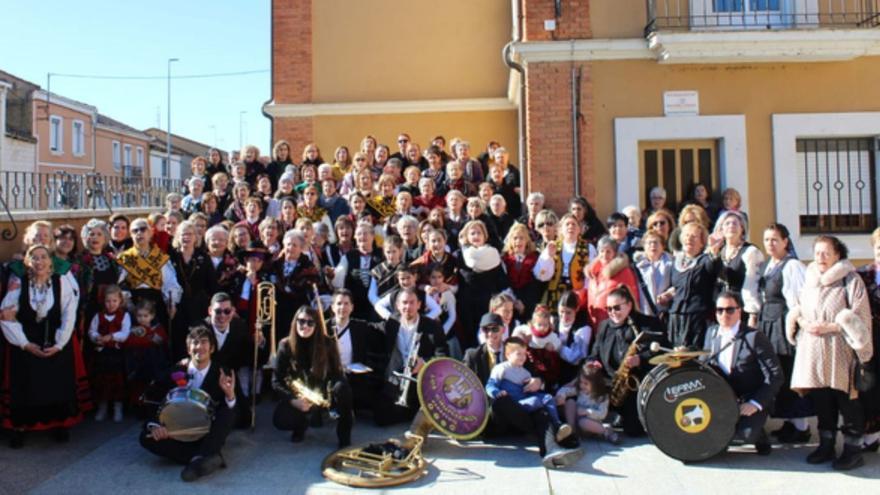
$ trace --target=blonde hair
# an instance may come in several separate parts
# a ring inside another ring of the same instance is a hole
[[[502,253],[507,254],[513,254],[513,239],[515,235],[520,234],[526,239],[525,253],[530,254],[536,251],[536,247],[530,235],[529,229],[523,224],[516,222],[509,230],[505,238]]]
[[[689,204],[684,207],[679,214],[678,219],[678,223],[681,227],[685,224],[684,219],[691,215],[695,216],[698,221],[707,231],[710,227],[711,222],[705,209],[701,206],[694,204]]]
[[[260,156],[260,151],[258,147],[254,145],[246,145],[241,148],[240,153],[240,160],[244,161],[248,151],[253,150],[255,155],[254,161],[259,160]]]
[[[735,199],[737,208],[740,208],[742,204],[742,199],[741,195],[737,189],[733,188],[728,188],[723,191],[722,196],[722,200],[726,196],[730,195]]]
[[[872,247],[876,245],[880,240],[880,227],[879,227],[873,231],[870,238]]]
[[[175,231],[174,236],[172,240],[172,246],[175,248],[181,248],[181,238],[184,231],[189,228],[193,229],[194,240],[193,245],[198,247],[198,239],[197,234],[198,230],[195,224],[192,220],[185,220],[178,225]]]
[[[39,228],[46,228],[49,232],[50,241],[51,245],[54,245],[55,239],[52,223],[46,220],[38,220],[31,223],[25,230],[23,237],[23,244],[26,246],[31,246],[36,242],[36,238]],[[50,253],[52,252],[50,248]]]
[[[487,228],[483,222],[479,220],[471,220],[466,223],[463,227],[459,235],[459,244],[463,247],[467,247],[471,245],[467,239],[467,235],[471,229],[476,228],[480,230],[484,236],[485,244],[488,244],[489,240],[489,237]]]
[[[698,222],[691,222],[681,226],[679,232],[679,242],[683,244],[682,238],[687,231],[692,230],[696,230],[700,233],[704,246],[707,242],[708,238],[708,229]]]
[[[288,152],[288,160],[291,160],[291,148],[289,142],[285,140],[280,140],[275,143],[272,149],[272,159],[277,161],[279,149],[283,146],[287,146]]]

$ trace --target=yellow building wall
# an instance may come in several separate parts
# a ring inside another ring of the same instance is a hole
[[[384,0],[357,1],[350,0],[314,0],[312,4],[313,16],[313,102],[338,102],[492,97],[506,95],[508,72],[500,52],[511,36],[511,3],[504,0]]]
[[[759,234],[760,228],[775,219],[771,116],[775,113],[807,113],[880,111],[880,57],[867,57],[848,62],[789,64],[704,65],[661,65],[653,61],[593,62],[591,74],[594,91],[595,154],[590,161],[596,168],[597,208],[601,216],[613,211],[616,205],[615,186],[613,118],[621,117],[655,117],[663,115],[662,93],[671,90],[698,90],[701,115],[744,114],[746,119],[749,195],[752,239]]]
[[[512,163],[519,163],[517,157],[517,114],[515,110],[509,111],[457,112],[420,114],[365,115],[343,116],[323,116],[314,118],[314,135],[325,160],[331,160],[336,146],[345,145],[354,153],[358,148],[361,140],[366,134],[371,134],[377,138],[380,144],[388,145],[392,153],[397,151],[396,139],[399,132],[404,131],[409,133],[412,139],[424,149],[435,135],[443,135],[448,143],[452,138],[458,136],[471,142],[471,155],[476,156],[485,149],[489,140],[497,140],[509,149]]]
[[[594,39],[617,38],[642,38],[647,22],[647,10],[645,0],[592,0],[590,4],[591,30]],[[679,3],[683,0],[675,0]]]

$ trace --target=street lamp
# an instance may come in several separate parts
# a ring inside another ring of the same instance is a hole
[[[167,178],[171,176],[171,64],[180,60],[177,58],[169,58],[167,61],[167,119],[166,142],[166,169],[163,174]]]
[[[243,116],[248,112],[243,110],[241,110],[239,116],[239,148],[240,150],[243,146]]]

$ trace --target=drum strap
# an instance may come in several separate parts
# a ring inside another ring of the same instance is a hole
[[[715,361],[717,365],[718,356],[738,340],[742,340],[742,341],[756,357],[763,373],[766,375],[770,375],[769,367],[766,364],[755,351],[753,347],[745,337],[745,333],[738,333],[736,336],[714,353],[707,359],[707,362]],[[732,361],[731,365],[733,365]]]

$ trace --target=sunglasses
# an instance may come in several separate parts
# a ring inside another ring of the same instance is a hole
[[[131,229],[131,232],[136,234],[139,233],[144,232],[148,229],[145,227],[138,227]]]
[[[614,312],[621,311],[624,305],[625,304],[617,304],[619,305],[607,306],[605,308],[608,313]]]
[[[667,225],[667,222],[665,221],[657,221],[652,224],[651,223],[651,227],[661,226],[663,225]]]
[[[358,158],[354,161],[360,162],[364,162],[367,160],[364,158]]]
[[[219,316],[220,315],[227,315],[227,316],[232,314],[233,310],[232,308],[215,308],[213,311],[214,314]]]
[[[316,324],[315,320],[311,319],[298,318],[296,321],[300,326],[305,326],[314,327]]]
[[[492,334],[497,333],[501,331],[501,328],[497,326],[488,326],[484,327],[481,328],[484,332]]]
[[[734,314],[736,311],[740,309],[740,308],[736,306],[731,306],[733,307],[720,307],[716,308],[716,314],[720,315],[726,312],[729,316],[730,315]]]
[[[557,224],[552,222],[549,222],[545,223],[540,223],[536,225],[536,228],[540,229],[546,227],[552,227],[556,225]]]
[[[396,142],[400,143],[400,144],[409,142],[409,140],[407,139],[398,139],[398,141]]]

